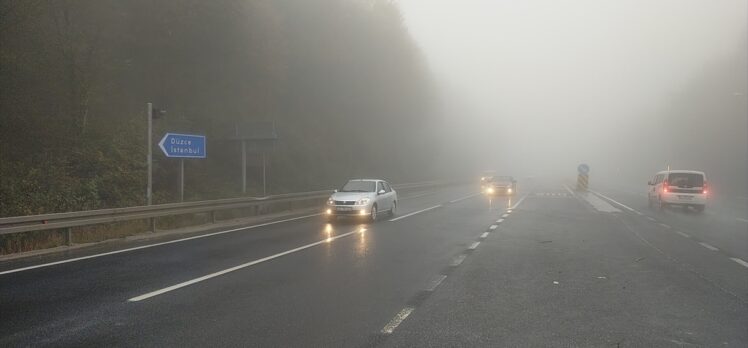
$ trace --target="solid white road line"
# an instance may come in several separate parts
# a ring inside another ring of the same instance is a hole
[[[590,190],[590,192],[592,192],[596,195],[600,196],[600,197],[608,200],[632,212],[637,212],[636,210],[626,205],[615,200],[596,191]]]
[[[475,242],[471,244],[468,248],[468,249],[473,250],[475,250],[480,244],[479,240],[478,242]]]
[[[299,247],[276,254],[236,266],[187,281],[181,283],[148,293],[128,299],[129,302],[137,302],[169,292],[197,283],[229,273],[238,270],[245,268],[277,258],[300,251],[322,244],[329,243],[333,241],[357,233],[361,233],[359,229],[353,231]]]
[[[527,196],[527,194],[525,194],[525,195],[521,197],[519,201],[509,208],[509,209],[513,210],[517,208],[525,199]]]
[[[428,211],[441,207],[442,207],[441,203],[440,205],[433,206],[428,208],[413,212],[391,219],[388,221],[392,222],[400,220],[414,215]]]
[[[748,268],[748,262],[745,261],[739,258],[730,258],[730,259],[743,266]]]
[[[467,255],[461,254],[453,259],[453,260],[450,264],[450,266],[454,266],[452,267],[458,266],[465,260],[466,256]]]
[[[570,193],[568,194],[574,195],[574,193],[567,185],[563,185],[565,189]]]
[[[489,234],[489,232],[485,232],[479,237],[483,239],[487,238],[487,237]]]
[[[434,291],[442,282],[448,276],[444,275],[437,275],[429,282],[427,287],[423,290],[428,291]]]
[[[382,334],[392,334],[395,329],[411,314],[414,309],[413,307],[404,307],[381,331]]]
[[[679,231],[674,231],[677,233],[682,236],[686,238],[691,238],[690,235],[687,234],[683,232]]]
[[[699,244],[708,249],[714,251],[719,251],[719,249],[711,245],[704,242],[699,242]]]
[[[238,231],[257,228],[286,222],[298,220],[321,215],[319,212],[318,214],[314,214],[270,222],[244,227],[221,231],[190,237],[163,242],[151,244],[114,251],[97,254],[42,264],[9,270],[0,272],[0,275],[13,273],[67,263],[111,255],[149,248],[158,246],[172,244],[197,239],[209,237]]]
[[[479,193],[475,193],[464,197],[448,201],[450,202],[448,203],[455,203],[471,198],[476,196],[480,194]]]

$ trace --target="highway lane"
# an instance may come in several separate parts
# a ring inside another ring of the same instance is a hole
[[[601,185],[596,191],[645,215],[652,218],[657,222],[689,235],[695,239],[716,247],[732,257],[738,257],[748,262],[748,211],[739,201],[714,195],[710,197],[710,201],[704,213],[700,214],[694,211],[675,207],[668,208],[662,211],[648,207],[645,186],[641,192],[626,188],[617,187],[610,185]]]
[[[619,212],[604,212],[588,204],[586,200],[569,195],[559,195],[565,189],[548,186],[541,195],[531,195],[454,270],[422,305],[413,309],[383,345],[394,347],[440,346],[633,346],[710,346],[745,347],[748,342],[748,269],[643,217],[624,209]]]
[[[678,231],[603,199],[591,201],[569,193],[560,182],[549,180],[521,181],[519,197],[488,200],[483,196],[467,197],[477,190],[473,185],[445,188],[401,202],[399,220],[383,220],[373,224],[349,222],[327,226],[319,216],[10,274],[0,275],[0,346],[51,345],[61,346],[100,345],[153,346],[197,345],[246,346],[494,346],[603,345],[660,346],[685,344],[743,346],[748,342],[748,268],[731,260],[726,252],[707,249],[695,237],[685,238]],[[200,278],[242,265],[248,266],[210,278]],[[13,262],[12,267],[28,266],[38,261]],[[183,287],[171,288],[192,280],[201,280]],[[622,202],[624,196],[609,197]],[[11,267],[0,263],[0,271]]]
[[[434,257],[447,257],[448,251],[463,242],[458,227],[463,225],[463,219],[452,221],[451,215],[438,214],[440,210],[465,209],[466,219],[472,214],[491,214],[486,205],[483,209],[470,208],[471,199],[449,204],[474,192],[475,186],[447,188],[402,200],[400,210],[402,215],[440,204],[445,206],[393,222],[383,221],[374,224],[340,223],[328,227],[319,216],[242,231],[36,269],[0,276],[0,306],[4,316],[13,319],[2,323],[0,330],[0,344],[27,344],[41,342],[64,344],[135,342],[168,342],[169,338],[189,337],[188,333],[201,333],[196,339],[218,339],[194,328],[204,327],[204,323],[180,326],[186,333],[170,330],[175,318],[163,320],[173,314],[180,318],[197,318],[201,322],[210,316],[195,310],[186,310],[168,311],[152,304],[176,298],[186,300],[191,309],[200,308],[191,297],[183,297],[193,289],[185,289],[140,303],[128,303],[127,299],[198,277],[362,228],[367,228],[363,234],[343,238],[290,255],[200,284],[194,284],[195,288],[219,286],[249,279],[260,283],[245,284],[248,291],[264,291],[266,295],[252,298],[248,306],[271,303],[264,297],[290,290],[289,298],[303,298],[306,303],[314,303],[317,298],[335,293],[341,284],[359,284],[339,277],[349,273],[326,267],[347,267],[359,263],[377,265],[373,260],[392,262],[415,250],[422,250],[413,256],[422,262],[407,262],[408,266],[423,267]],[[231,321],[267,320],[281,309],[288,314],[295,313],[295,307],[275,307],[266,316],[254,312],[218,316]],[[293,293],[309,284],[291,285],[302,279],[313,285],[323,274],[327,275],[327,289],[301,297]],[[282,322],[277,325],[256,325],[263,332],[278,332],[276,336],[257,332],[257,336],[282,342],[287,332],[278,328],[290,325]],[[402,275],[398,266],[390,264],[379,267],[386,276],[393,272],[402,284],[411,285],[411,279]],[[207,313],[213,313],[211,309],[225,305],[235,309],[235,301],[224,301],[231,296],[217,294],[215,300],[221,303],[201,302],[208,305]],[[246,326],[216,327],[215,333],[235,329],[235,339],[248,339]],[[251,276],[265,269],[269,279]],[[431,229],[418,222],[424,216],[429,226],[440,227]],[[338,306],[332,305],[319,313],[324,319],[328,310]],[[15,261],[13,267],[29,266]],[[383,246],[377,247],[380,238],[384,238]]]

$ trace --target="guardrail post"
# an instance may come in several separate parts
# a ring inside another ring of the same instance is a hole
[[[157,218],[153,217],[149,219],[150,231],[150,232],[155,233],[156,231],[156,219]]]
[[[210,219],[211,223],[216,223],[216,213],[215,211],[211,211],[210,214]]]
[[[72,227],[69,227],[65,228],[65,243],[67,246],[71,246],[73,244],[72,239]]]

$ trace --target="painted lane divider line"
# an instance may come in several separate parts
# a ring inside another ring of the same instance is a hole
[[[596,191],[591,190],[589,191],[600,197],[608,200],[632,212],[637,212],[636,210],[626,205],[615,200]]]
[[[671,229],[672,227],[669,225],[662,223],[658,223],[658,225],[667,229]]]
[[[503,213],[502,218],[506,218],[510,215],[508,214],[504,214]]]
[[[719,249],[711,245],[704,242],[699,242],[699,244],[708,249],[714,251],[719,251]]]
[[[413,312],[414,308],[412,307],[405,307],[397,314],[395,316],[381,331],[382,334],[388,334],[386,335],[392,334],[397,327]]]
[[[743,266],[747,268],[748,268],[748,262],[745,261],[739,258],[730,258],[730,259]]]
[[[495,222],[497,223],[501,223],[505,220],[503,219],[499,219]]]
[[[743,222],[748,223],[748,219],[740,218],[736,218],[736,220]]]
[[[495,225],[491,225],[489,228],[489,230],[494,230],[499,226],[497,225],[493,224]]]
[[[674,231],[677,233],[682,236],[686,238],[691,238],[691,236],[683,232],[679,231]]]
[[[450,264],[450,266],[454,267],[458,266],[465,260],[466,256],[467,255],[461,254],[453,259],[453,260]]]
[[[438,205],[434,206],[420,210],[413,212],[388,220],[388,221],[392,222],[400,220],[411,216],[425,212],[442,207],[441,203]]]
[[[514,210],[526,199],[527,195],[526,193],[525,195],[520,198],[519,201],[509,208],[509,209]]]
[[[647,219],[654,222],[657,221],[656,219],[650,216],[646,216]]]
[[[443,281],[448,276],[444,275],[437,275],[429,281],[428,286],[423,290],[431,292],[435,290]]]
[[[474,250],[479,246],[481,242],[478,241],[473,243],[467,248],[470,250]]]
[[[349,236],[353,234],[360,233],[359,229],[333,237],[322,240],[286,251],[229,268],[221,271],[216,272],[187,281],[171,286],[128,299],[128,302],[138,302],[147,299],[169,292],[210,279],[232,272],[268,261],[287,255],[294,253],[319,245],[329,243],[335,240]]]
[[[487,237],[489,234],[489,232],[485,232],[479,237],[482,239],[488,238]]]
[[[91,255],[42,264],[15,269],[0,272],[1,275],[19,272],[34,269],[46,267],[95,258],[123,253],[165,245],[214,236],[244,230],[253,229],[266,226],[313,217],[316,216],[323,215],[320,213],[313,214],[275,221],[221,231],[184,238],[129,248],[108,252]]]
[[[476,196],[480,194],[479,193],[475,193],[461,198],[450,200],[449,203],[455,203],[471,198]]]

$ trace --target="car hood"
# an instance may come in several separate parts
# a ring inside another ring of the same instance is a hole
[[[375,192],[338,192],[331,195],[331,199],[339,201],[356,201],[363,198],[370,198],[370,199],[375,197]]]
[[[490,184],[494,186],[510,186],[513,184],[510,182],[494,182]]]

